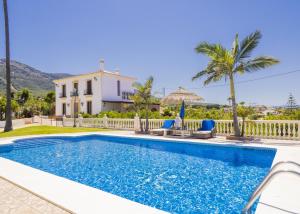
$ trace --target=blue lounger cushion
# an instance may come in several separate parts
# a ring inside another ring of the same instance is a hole
[[[163,126],[160,128],[167,129],[171,129],[173,126],[175,122],[175,120],[165,120]]]
[[[201,128],[198,129],[198,131],[212,131],[214,129],[215,125],[215,121],[213,120],[204,120],[203,119]]]

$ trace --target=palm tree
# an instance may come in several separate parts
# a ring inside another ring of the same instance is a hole
[[[143,85],[139,83],[134,83],[134,85],[133,85],[136,89],[135,97],[134,101],[136,101],[135,104],[136,105],[140,106],[145,109],[146,117],[145,132],[148,132],[149,130],[149,120],[148,122],[149,116],[149,110],[150,106],[152,103],[152,95],[151,95],[153,83],[153,78],[151,75],[146,81],[144,85]],[[141,131],[143,131],[142,128],[141,126]]]
[[[7,5],[7,0],[3,0],[3,5],[5,24],[5,35],[6,55],[6,101],[6,114],[5,112],[6,121],[4,131],[7,132],[12,130],[12,118],[11,99],[11,85],[10,66],[10,59],[9,32],[8,12]]]
[[[133,107],[136,113],[139,114],[140,114],[143,107],[143,101],[139,94],[135,93],[134,95],[130,96],[130,99],[133,100],[134,104]],[[141,117],[139,117],[140,131],[142,132],[144,131]],[[137,89],[139,87],[136,82],[134,85]]]
[[[207,76],[207,78],[204,82],[204,86],[212,82],[218,81],[224,78],[229,79],[230,83],[230,95],[232,106],[233,116],[234,132],[235,136],[240,136],[240,131],[238,123],[236,102],[235,93],[234,78],[235,74],[242,74],[246,72],[251,72],[266,68],[272,65],[279,63],[279,60],[268,56],[261,56],[250,59],[251,54],[258,45],[262,35],[258,30],[248,36],[239,43],[239,38],[237,33],[233,43],[232,50],[228,50],[220,44],[212,44],[205,42],[200,43],[195,49],[197,53],[203,54],[209,57],[210,61],[205,69],[197,73],[192,79],[193,80],[199,79],[203,76]]]

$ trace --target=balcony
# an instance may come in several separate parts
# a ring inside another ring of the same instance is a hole
[[[123,91],[122,94],[122,99],[125,100],[132,100],[129,98],[135,94],[133,92]]]
[[[79,94],[77,90],[74,90],[70,92],[70,96],[73,97],[74,97],[77,96],[75,97],[79,96]]]
[[[88,89],[84,91],[84,95],[93,95],[92,90],[91,90]]]
[[[66,98],[66,96],[67,98],[66,93],[60,93],[59,96],[59,98]]]

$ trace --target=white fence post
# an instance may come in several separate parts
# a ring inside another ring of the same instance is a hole
[[[83,122],[83,118],[81,114],[80,113],[78,118],[79,124],[78,122],[79,127],[82,127]]]
[[[134,129],[135,131],[139,131],[140,129],[140,122],[138,114],[136,113],[135,117],[134,118]]]
[[[105,114],[103,118],[103,122],[104,128],[108,128],[108,118],[106,114]]]
[[[300,122],[296,123],[295,122],[294,127],[297,123],[297,133],[295,129],[295,138],[299,140],[300,140]]]
[[[178,113],[175,119],[175,128],[181,128],[182,126],[182,120],[179,115]]]

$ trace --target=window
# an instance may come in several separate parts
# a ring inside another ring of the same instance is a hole
[[[66,97],[66,85],[62,85],[62,92],[61,97]]]
[[[78,82],[74,82],[73,85],[74,91],[77,91],[78,93]]]
[[[92,114],[92,101],[87,101],[87,112],[88,114]]]
[[[119,97],[121,93],[120,90],[120,80],[118,80],[117,83],[117,94]]]
[[[66,103],[63,103],[62,106],[62,115],[66,115]]]
[[[87,83],[86,94],[88,95],[92,95],[92,80],[88,80]]]

